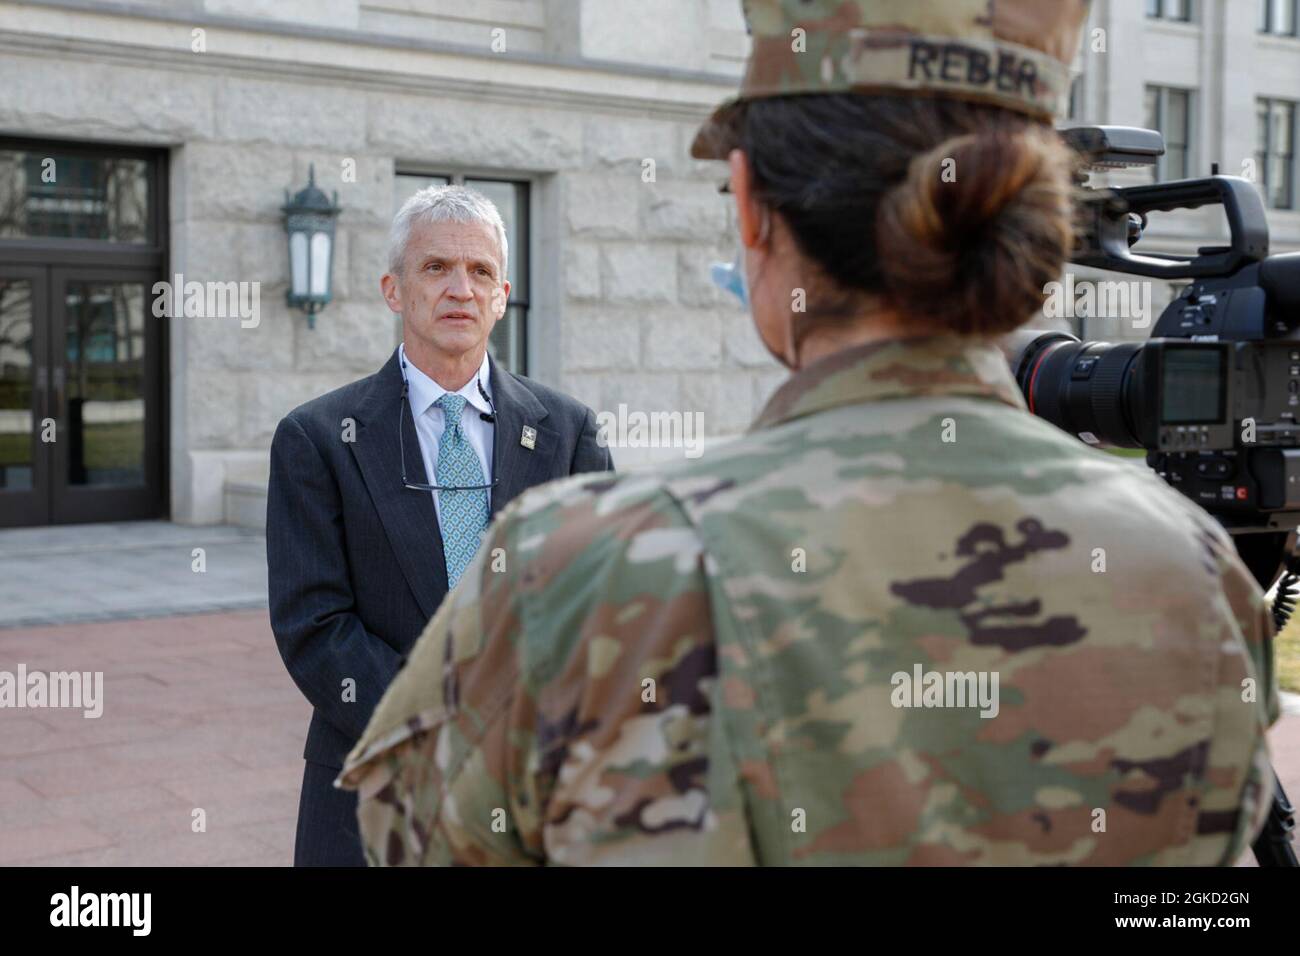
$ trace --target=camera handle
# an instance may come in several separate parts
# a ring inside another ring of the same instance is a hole
[[[1082,203],[1081,214],[1083,228],[1079,243],[1070,258],[1073,263],[1102,269],[1166,279],[1175,279],[1231,275],[1246,264],[1267,259],[1269,247],[1268,224],[1258,188],[1244,178],[1218,175],[1205,178],[1096,190]],[[1203,247],[1195,257],[1161,254],[1134,254],[1130,248],[1135,239],[1131,225],[1134,214],[1145,223],[1147,212],[1200,208],[1209,205],[1223,206],[1231,236],[1229,247]]]

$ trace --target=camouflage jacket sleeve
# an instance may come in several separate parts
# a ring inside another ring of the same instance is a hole
[[[673,499],[651,482],[582,475],[526,493],[497,518],[467,573],[426,629],[349,759],[340,781],[359,790],[359,817],[367,858],[373,864],[519,864],[542,863],[750,862],[742,815],[731,811],[720,826],[704,784],[715,661],[707,589],[699,540]]]
[[[1273,656],[1274,627],[1268,602],[1257,583],[1238,556],[1230,538],[1218,523],[1198,510],[1194,511],[1210,556],[1217,565],[1228,619],[1235,621],[1246,650],[1244,659],[1235,660],[1231,654],[1226,654],[1219,679],[1218,720],[1222,726],[1237,725],[1240,731],[1221,735],[1224,740],[1255,739],[1254,749],[1243,761],[1213,751],[1208,756],[1210,767],[1245,763],[1244,781],[1235,802],[1241,807],[1221,864],[1230,866],[1247,851],[1267,818],[1275,788],[1266,731],[1280,717],[1280,702]],[[1225,808],[1206,804],[1202,809],[1204,819]],[[1239,646],[1232,635],[1225,635],[1224,648]]]

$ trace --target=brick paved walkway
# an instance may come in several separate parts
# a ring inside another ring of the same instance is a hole
[[[275,647],[265,610],[0,630],[0,666],[10,670],[21,660],[30,671],[81,670],[105,672],[104,714],[96,720],[72,710],[0,710],[0,865],[291,865],[303,742],[311,710],[287,675]],[[1286,715],[1272,732],[1276,765],[1291,796],[1300,800],[1300,715]],[[193,809],[206,811],[207,832],[191,832]]]
[[[287,675],[276,649],[265,610],[125,621],[0,630],[0,659],[9,670],[20,660],[31,670],[103,670],[105,710],[99,719],[86,719],[79,710],[0,710],[0,865],[24,864],[109,865],[290,865],[302,764],[301,753],[311,709]],[[193,809],[205,810],[207,832],[192,832]]]

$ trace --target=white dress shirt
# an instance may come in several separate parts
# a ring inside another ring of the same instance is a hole
[[[426,484],[437,485],[436,469],[439,446],[446,422],[444,411],[433,404],[448,391],[405,358],[404,345],[399,345],[400,360],[405,362],[405,372],[409,385],[408,398],[427,478]],[[492,464],[494,425],[480,418],[480,413],[490,413],[491,407],[479,391],[477,382],[481,381],[488,395],[492,395],[488,356],[486,352],[477,374],[455,393],[467,399],[461,415],[462,431],[477,455],[484,474],[484,483],[492,482]],[[441,518],[438,492],[432,492],[440,528]],[[486,489],[490,508],[491,489]]]

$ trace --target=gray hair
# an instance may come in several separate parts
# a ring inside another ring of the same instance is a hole
[[[412,229],[417,223],[432,222],[480,223],[488,226],[495,234],[500,251],[501,273],[499,278],[504,279],[507,272],[508,244],[504,223],[496,206],[483,194],[461,185],[435,185],[421,189],[407,199],[394,218],[390,231],[388,255],[388,269],[392,273],[399,276]]]

